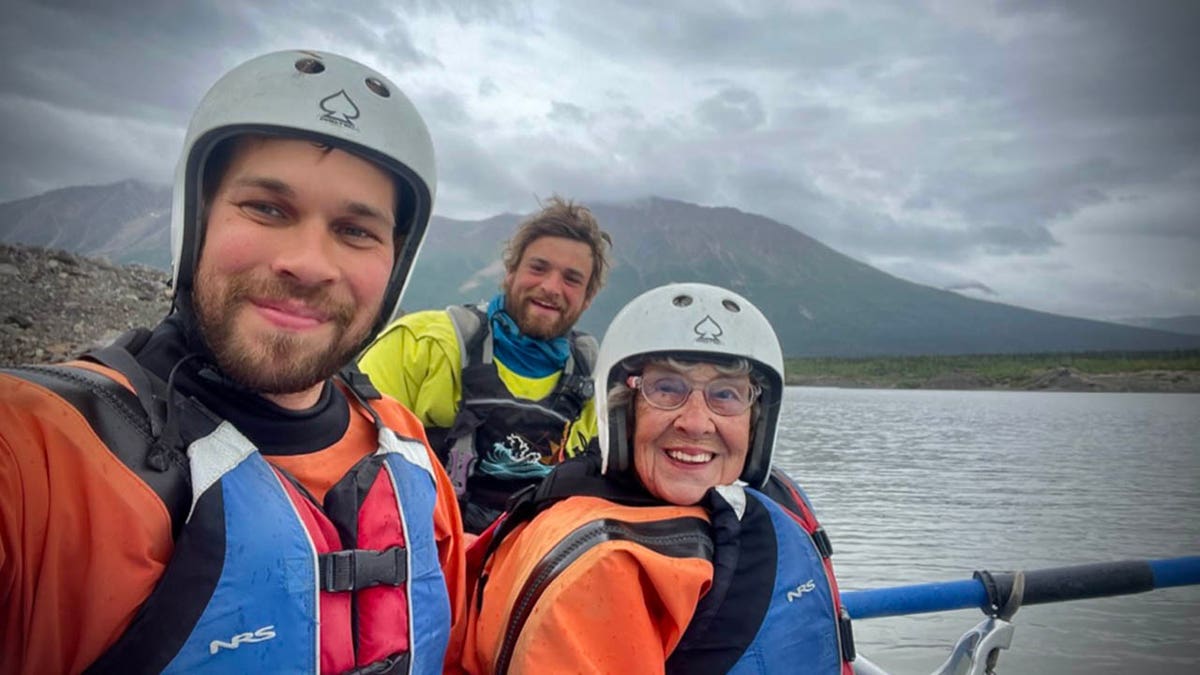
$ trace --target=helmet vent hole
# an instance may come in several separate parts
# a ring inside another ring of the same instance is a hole
[[[319,74],[325,70],[324,64],[319,60],[311,58],[304,58],[296,61],[294,65],[297,71],[307,74]]]
[[[378,79],[373,77],[366,78],[365,83],[370,90],[382,98],[390,98],[390,91],[386,85]]]
[[[740,306],[734,300],[726,299],[722,301],[723,307],[731,312],[737,313],[741,311]]]
[[[686,307],[692,304],[693,300],[692,296],[686,295],[679,295],[674,297],[672,301],[676,307]]]

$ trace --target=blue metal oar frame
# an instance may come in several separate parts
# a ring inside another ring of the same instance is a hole
[[[1024,571],[1024,587],[1020,605],[1027,605],[1138,593],[1168,587],[1200,584],[1200,555],[1169,559],[1120,561]],[[975,608],[991,614],[1004,605],[1013,586],[1015,572],[976,572],[973,579],[843,592],[842,603],[852,618],[861,619]]]

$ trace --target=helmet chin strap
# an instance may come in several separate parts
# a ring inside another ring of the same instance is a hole
[[[177,289],[171,312],[178,317],[186,350],[188,354],[187,359],[198,361],[195,370],[202,377],[210,381],[217,382],[231,390],[252,393],[257,393],[225,375],[215,355],[204,336],[194,310],[191,288]]]
[[[766,484],[770,468],[770,454],[766,444],[765,434],[761,432],[762,426],[760,422],[764,414],[763,410],[764,404],[756,406],[750,424],[750,432],[749,445],[741,477],[749,486],[758,489]]]
[[[604,464],[602,468],[603,473],[607,475],[618,475],[633,471],[633,464],[629,441],[629,432],[632,428],[628,423],[628,410],[626,406],[611,412],[609,416],[609,447],[608,452],[604,453]]]
[[[177,289],[173,302],[172,312],[178,316],[182,325],[185,343],[189,352],[197,353],[205,362],[215,364],[215,355],[209,347],[201,332],[194,308],[192,296],[192,288]]]

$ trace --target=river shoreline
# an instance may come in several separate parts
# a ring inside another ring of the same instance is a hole
[[[785,382],[789,386],[889,389],[1046,391],[1113,393],[1200,393],[1200,372],[1191,370],[1154,370],[1119,373],[1090,374],[1067,366],[1033,373],[1015,381],[997,381],[976,373],[967,371],[947,373],[918,378],[900,376],[882,377],[849,376],[830,374],[787,375]]]

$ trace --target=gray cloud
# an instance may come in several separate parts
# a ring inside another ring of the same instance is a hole
[[[1008,25],[1005,35],[988,34],[986,23],[963,22],[957,27],[933,26],[929,15],[911,18],[895,5],[858,4],[851,10],[740,12],[713,6],[682,3],[668,13],[638,18],[636,3],[611,10],[623,20],[591,16],[588,31],[602,23],[621,27],[634,47],[684,63],[688,60],[725,67],[745,65],[787,73],[800,99],[824,86],[851,94],[831,107],[806,106],[804,111],[822,111],[820,129],[804,144],[816,162],[826,153],[850,152],[881,174],[880,183],[903,185],[917,172],[929,179],[902,202],[921,212],[937,206],[957,214],[967,234],[935,239],[985,247],[991,253],[1028,253],[1054,246],[1053,224],[1088,207],[1114,199],[1127,185],[1167,179],[1196,168],[1200,151],[1200,81],[1182,63],[1200,63],[1200,41],[1194,40],[1200,9],[1188,3],[1058,5],[1028,4],[993,18]],[[874,230],[898,228],[912,235],[914,246],[930,246],[930,222],[915,213]],[[893,117],[865,124],[852,118],[865,103]],[[856,251],[893,250],[893,237],[878,237],[854,247]],[[802,137],[811,127],[791,128],[785,115],[780,131]],[[1191,218],[1164,229],[1183,233],[1195,227]],[[799,156],[795,162],[818,173],[829,171]],[[933,248],[933,255],[954,252]]]
[[[0,164],[0,199],[11,199],[70,184],[111,182],[129,177],[167,183],[191,111],[210,85],[232,66],[263,52],[297,46],[295,40],[335,44],[335,51],[387,53],[389,63],[423,65],[433,59],[415,48],[405,26],[392,24],[391,3],[359,3],[353,12],[323,2],[214,3],[98,2],[30,2],[19,0],[6,4],[6,20],[0,27],[0,56],[8,66],[0,83],[0,108],[9,120],[0,143],[6,157],[22,159]]]
[[[130,177],[164,185],[170,181],[170,174],[182,137],[182,129],[171,125],[148,123],[132,123],[127,120],[68,111],[38,102],[0,98],[0,117],[7,120],[36,119],[39,123],[30,125],[21,133],[0,134],[0,156],[9,159],[0,163],[0,199],[5,191],[14,197],[27,196],[70,185],[106,183]]]
[[[551,101],[551,109],[547,116],[552,121],[561,123],[576,124],[582,125],[587,123],[590,118],[589,114],[584,108],[570,103],[559,101]]]
[[[7,67],[3,90],[4,96],[42,102],[69,109],[108,115],[177,120],[197,101],[196,89],[202,92],[227,66],[215,48],[204,62],[196,60],[207,39],[220,35],[225,45],[253,45],[259,34],[225,10],[186,5],[177,8],[159,3],[110,3],[86,3],[32,4],[20,1],[8,4],[0,39]],[[206,73],[205,63],[212,65]]]
[[[482,96],[489,96],[493,94],[499,93],[500,89],[493,79],[489,77],[485,77],[480,80],[478,88],[478,93]]]
[[[790,8],[790,2],[773,5],[720,2],[697,3],[679,0],[656,4],[656,11],[648,11],[644,2],[623,0],[593,6],[590,12],[563,11],[557,18],[562,26],[585,43],[610,45],[633,58],[663,60],[688,69],[712,66],[722,68],[763,67],[813,71],[841,67],[883,47],[876,46],[912,37],[911,18],[905,21],[909,34],[899,33],[893,28],[908,14],[903,6],[872,7],[870,3],[855,3],[853,17],[847,11],[830,8],[811,11]]]
[[[440,214],[469,217],[529,209],[532,196],[557,192],[580,199],[613,201],[656,195],[761,213],[792,225],[845,253],[912,280],[994,290],[997,299],[1077,314],[1102,312],[1101,299],[1200,314],[1200,275],[1183,254],[1200,250],[1200,56],[1200,4],[1188,2],[901,3],[873,0],[851,4],[764,2],[595,2],[584,11],[569,3],[457,1],[359,2],[346,6],[306,0],[257,3],[33,2],[7,2],[0,51],[9,67],[0,77],[0,113],[8,123],[0,139],[0,201],[56,187],[126,178],[168,181],[190,109],[219,74],[250,55],[304,45],[359,57],[394,75],[426,115],[438,149]],[[1122,274],[1142,279],[1136,288],[1109,277],[1126,261]]]
[[[231,66],[268,49],[295,48],[297,38],[319,39],[324,35],[347,51],[388,53],[391,60],[418,64],[427,57],[415,49],[404,25],[395,23],[391,2],[356,2],[353,9],[313,0],[271,0],[250,5],[224,0],[206,3],[108,2],[33,2],[18,0],[8,3],[6,20],[0,33],[7,62],[18,67],[8,69],[4,83],[5,93],[21,93],[69,107],[119,113],[143,102],[189,112],[198,88],[201,92]]]
[[[762,125],[766,118],[762,102],[754,92],[746,88],[731,86],[723,89],[697,104],[695,114],[700,121],[718,133],[726,133],[750,131]]]
[[[402,12],[415,11],[426,14],[448,14],[461,24],[467,24],[485,22],[509,25],[523,25],[530,20],[530,8],[528,3],[503,0],[409,0],[401,5]]]

